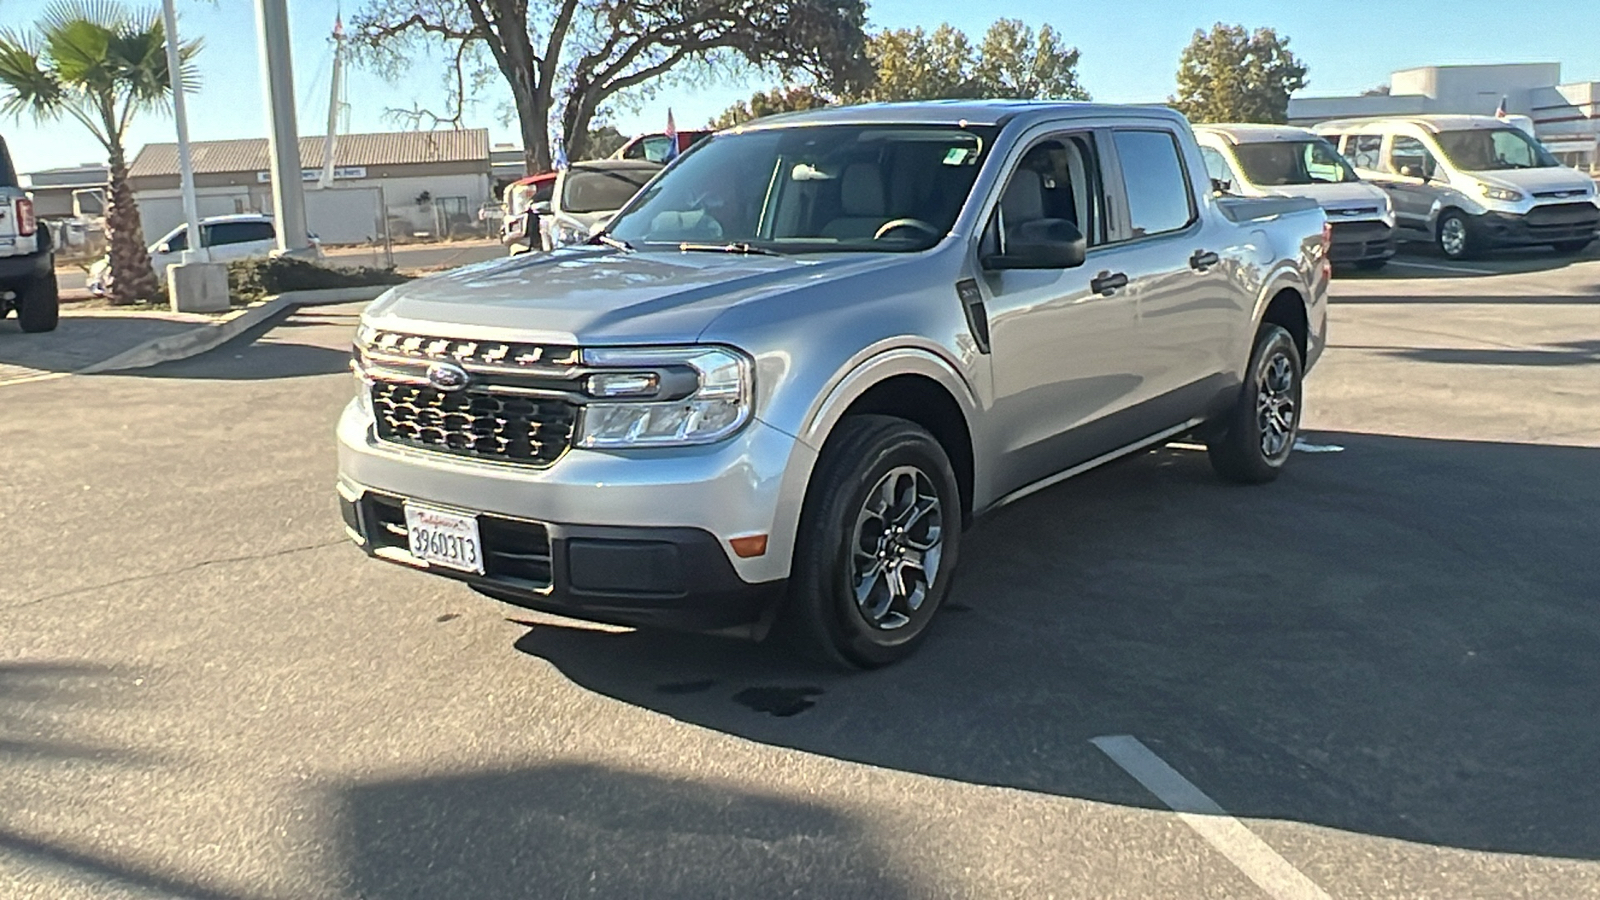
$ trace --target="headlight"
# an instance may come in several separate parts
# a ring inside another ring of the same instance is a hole
[[[555,221],[550,225],[549,232],[553,246],[558,247],[582,243],[587,240],[589,236],[586,230],[574,223],[563,221]]]
[[[663,447],[705,444],[728,438],[750,421],[753,392],[751,359],[731,349],[706,347],[634,349],[626,348],[585,350],[584,365],[617,370],[596,372],[584,380],[584,390],[597,399],[585,406],[577,445],[586,448]]]
[[[1524,199],[1524,194],[1516,190],[1485,184],[1480,184],[1480,189],[1485,197],[1492,200],[1507,202],[1516,202]]]

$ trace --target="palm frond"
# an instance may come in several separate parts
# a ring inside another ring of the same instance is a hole
[[[6,90],[0,97],[0,111],[10,116],[19,117],[26,113],[41,121],[48,121],[59,116],[64,99],[65,87],[45,63],[39,40],[34,36],[5,29],[0,31],[0,83]]]

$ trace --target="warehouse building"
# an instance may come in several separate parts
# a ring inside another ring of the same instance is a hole
[[[335,143],[333,183],[325,189],[317,185],[323,173],[324,137],[301,138],[300,151],[305,186],[308,229],[328,245],[437,238],[467,233],[483,227],[476,213],[491,197],[492,180],[488,130],[464,130],[339,135]],[[272,213],[269,150],[266,139],[191,142],[199,214],[203,217],[241,213]],[[130,166],[130,180],[139,204],[146,234],[154,238],[183,223],[176,144],[145,145]]]
[[[1495,115],[1503,102],[1507,115],[1531,117],[1537,138],[1564,163],[1600,175],[1600,81],[1562,83],[1562,69],[1559,63],[1535,63],[1531,64],[1431,66],[1393,72],[1388,92],[1346,97],[1298,97],[1290,100],[1288,115],[1291,124],[1310,125],[1329,120],[1352,117],[1439,114]]]

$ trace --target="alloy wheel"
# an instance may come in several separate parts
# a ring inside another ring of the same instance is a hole
[[[851,541],[851,588],[860,613],[872,627],[887,631],[905,627],[930,595],[939,567],[944,542],[942,503],[934,484],[927,474],[915,466],[899,466],[886,473],[866,497],[857,516]]]
[[[1273,355],[1259,371],[1257,382],[1257,415],[1262,454],[1269,460],[1276,460],[1287,453],[1294,434],[1297,412],[1294,394],[1295,376],[1293,364],[1285,352],[1279,351]]]
[[[1461,256],[1465,251],[1468,239],[1466,224],[1459,217],[1451,217],[1446,220],[1441,227],[1440,240],[1441,247],[1448,256],[1453,257]]]

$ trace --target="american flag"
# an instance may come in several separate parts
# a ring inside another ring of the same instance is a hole
[[[1503,96],[1496,110],[1495,115],[1496,119],[1505,120],[1509,117],[1508,115],[1506,98]]]
[[[676,158],[679,152],[678,139],[678,133],[672,111],[669,107],[667,115],[667,121],[665,135],[669,142],[666,159],[670,161]]]

